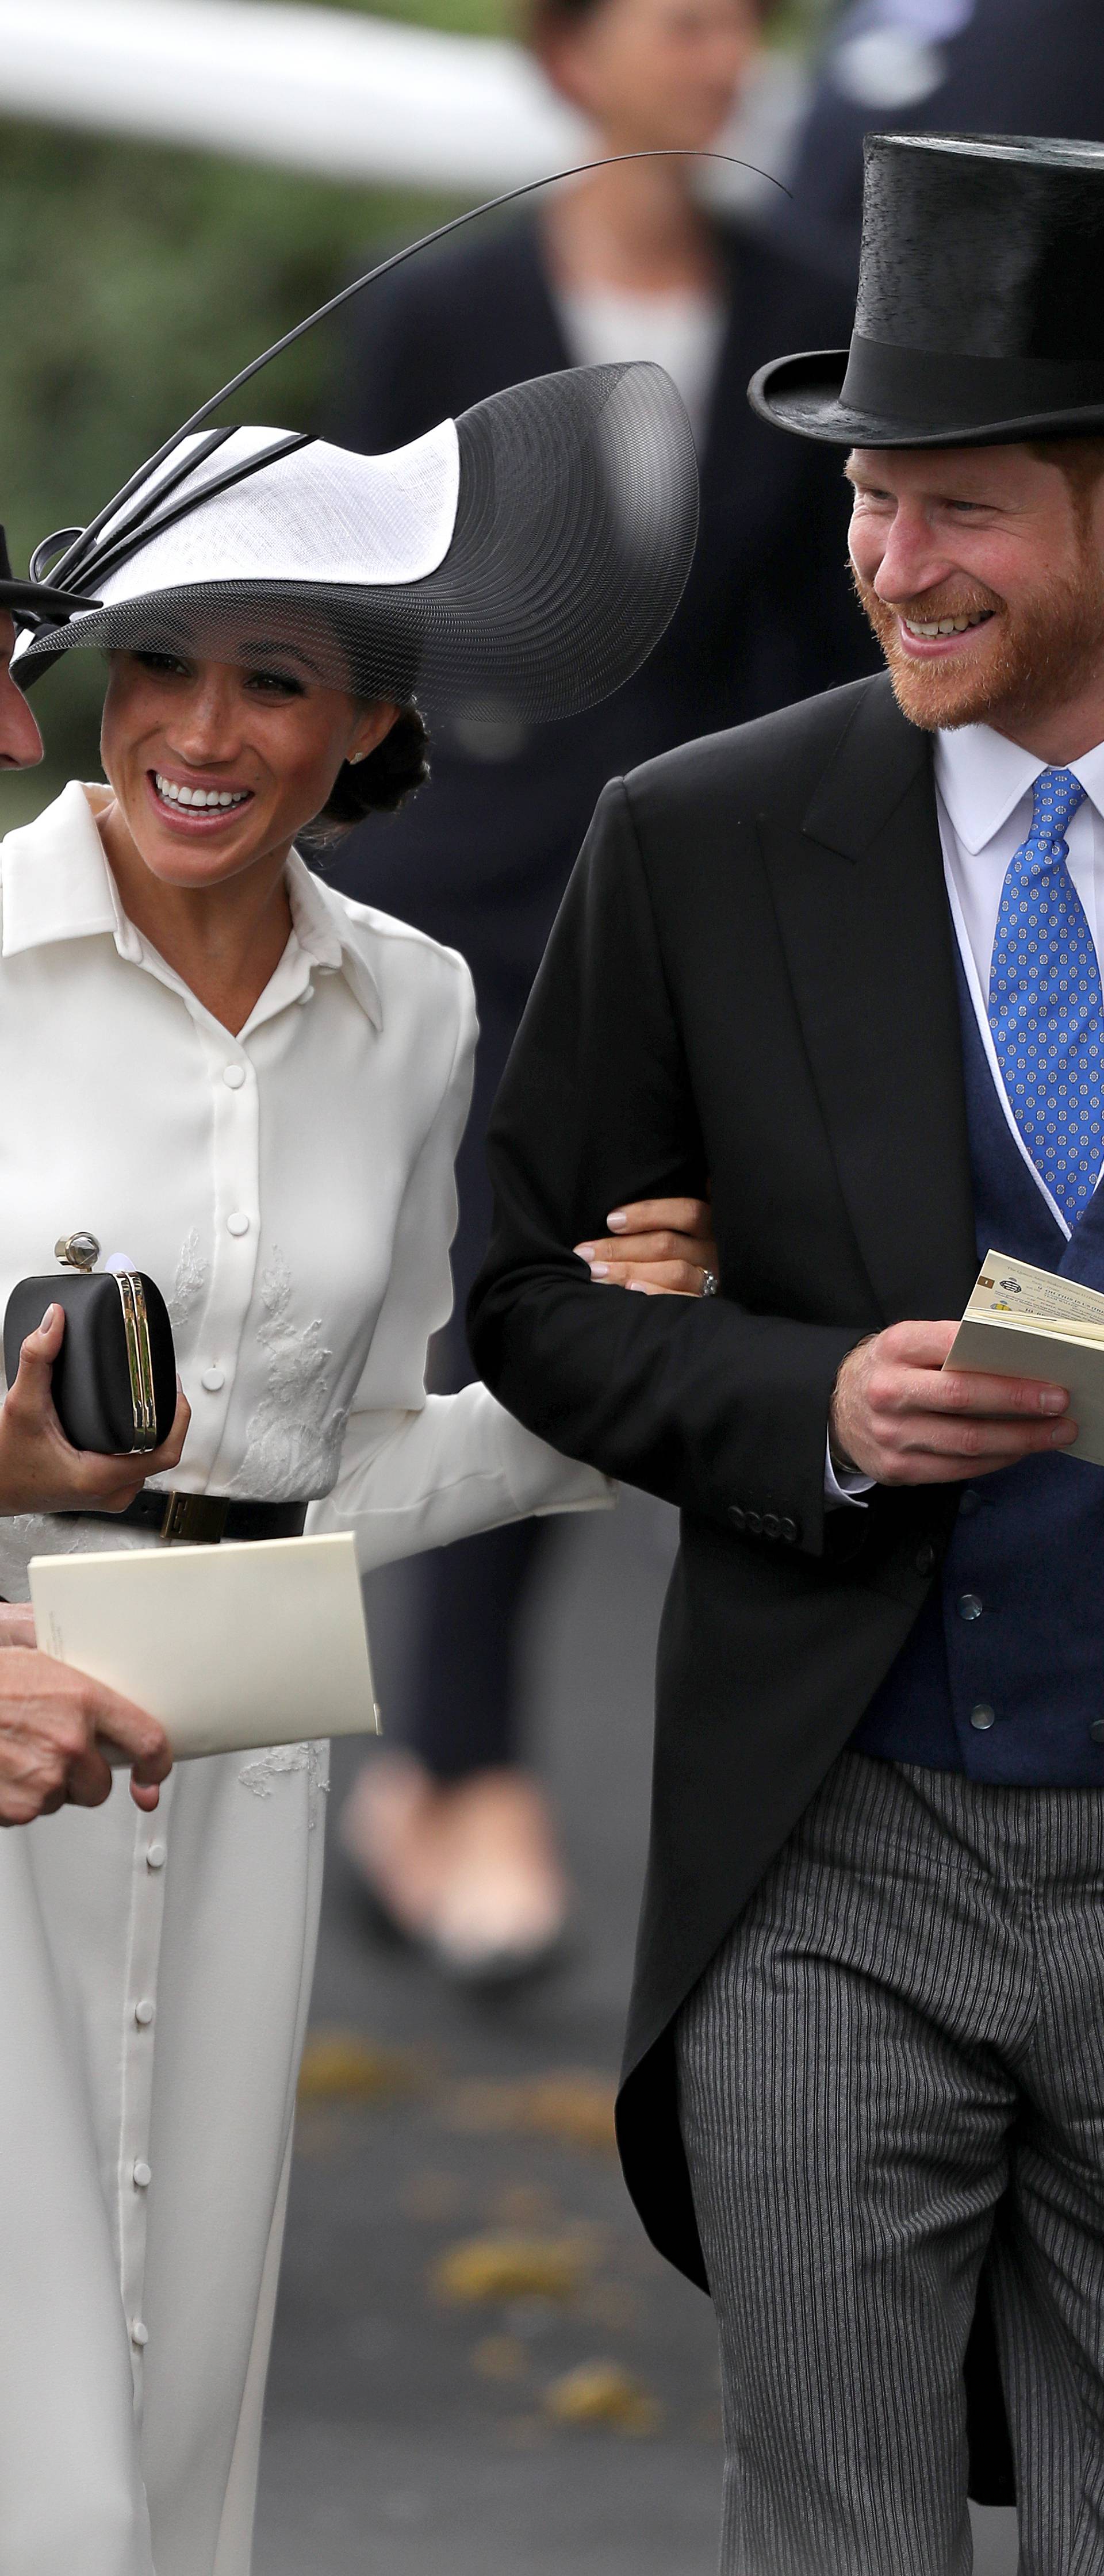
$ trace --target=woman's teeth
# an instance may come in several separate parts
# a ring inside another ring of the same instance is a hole
[[[233,807],[248,801],[252,790],[226,791],[192,789],[169,780],[160,773],[155,773],[155,782],[158,794],[166,801],[195,808]]]
[[[919,639],[929,640],[949,635],[961,633],[988,620],[992,612],[982,611],[958,617],[948,617],[935,622],[923,622],[902,618],[902,623],[909,634]]]

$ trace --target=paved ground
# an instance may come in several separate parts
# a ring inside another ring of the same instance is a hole
[[[367,1940],[339,1859],[332,1859],[314,2013],[314,2092],[303,2106],[267,2419],[255,2576],[715,2576],[720,2474],[716,2353],[708,2303],[650,2253],[629,2206],[609,2146],[609,2107],[629,1971],[645,1827],[652,1650],[671,1543],[667,1514],[632,1498],[611,1519],[564,1526],[533,1623],[529,1660],[534,1733],[558,1790],[581,1899],[577,1949],[566,1971],[523,2001],[483,2008],[448,1997],[408,1956]],[[370,1614],[384,1706],[400,1672],[407,1586],[401,1573],[375,1579]],[[977,2516],[977,2576],[1009,2576],[1016,2559],[1007,2516]]]

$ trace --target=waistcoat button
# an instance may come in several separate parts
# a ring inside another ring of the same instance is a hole
[[[925,1577],[930,1575],[934,1570],[936,1560],[935,1549],[931,1542],[924,1542],[917,1550],[915,1558],[915,1569],[918,1575]]]
[[[960,1616],[967,1622],[976,1621],[982,1614],[983,1606],[979,1597],[975,1593],[968,1592],[960,1596],[957,1606]]]
[[[995,1723],[995,1712],[992,1706],[986,1703],[977,1703],[971,1712],[970,1723],[973,1728],[979,1731],[987,1731]]]
[[[975,1490],[967,1487],[963,1492],[960,1500],[959,1511],[961,1517],[974,1517],[980,1508],[981,1498]]]
[[[1089,1729],[1090,1738],[1095,1743],[1104,1745],[1104,1718],[1092,1722]]]

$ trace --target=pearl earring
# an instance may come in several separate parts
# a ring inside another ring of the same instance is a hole
[[[368,755],[364,752],[357,752],[359,753],[349,755],[349,765],[357,765]]]

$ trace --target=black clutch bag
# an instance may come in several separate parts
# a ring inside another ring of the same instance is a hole
[[[49,1304],[61,1304],[66,1316],[64,1339],[51,1376],[54,1403],[65,1434],[75,1448],[106,1454],[151,1453],[169,1436],[177,1404],[176,1360],[169,1314],[157,1284],[143,1272],[127,1269],[92,1270],[100,1250],[93,1237],[77,1234],[56,1245],[58,1257],[71,1266],[60,1275],[24,1278],[13,1288],[5,1311],[3,1331],[4,1368],[9,1388],[15,1381],[23,1340],[38,1327]]]

